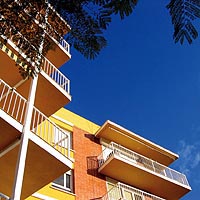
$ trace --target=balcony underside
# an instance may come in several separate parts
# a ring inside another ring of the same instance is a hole
[[[24,199],[32,194],[61,175],[65,172],[69,170],[70,168],[61,162],[46,151],[31,141],[29,141],[27,158],[26,163],[22,193],[21,199]],[[0,164],[1,168],[0,175],[1,180],[0,183],[1,192],[2,192],[8,196],[11,196],[15,172],[15,169],[19,147],[19,145],[0,158]]]
[[[61,175],[65,172],[72,168],[72,161],[65,157],[52,147],[36,135],[32,134],[31,140],[29,139],[25,170],[23,185],[22,190],[22,195],[21,199],[24,199],[32,194]],[[15,173],[15,168],[17,160],[19,148],[20,138],[21,132],[16,129],[8,123],[1,118],[0,119],[0,186],[1,192],[8,196],[12,196],[11,195]]]
[[[49,44],[52,44],[52,46],[50,50],[44,55],[50,62],[54,64],[56,68],[58,68],[60,67],[71,59],[71,53],[70,55],[69,50],[65,49],[59,42],[54,39],[47,36],[47,41],[48,39]],[[14,43],[11,41],[7,41],[9,42],[5,45],[15,54],[18,55],[18,51],[16,51]]]
[[[47,58],[48,59],[58,68],[62,66],[65,63],[71,59],[71,55],[65,50],[64,49],[61,45],[57,43],[57,45],[56,43],[54,47],[53,45],[53,48],[49,50],[46,56]],[[54,41],[50,39],[49,39],[52,43]]]
[[[48,117],[55,113],[57,111],[62,107],[63,107],[71,101],[71,96],[65,91],[56,84],[53,82],[51,82],[45,78],[45,77],[40,74],[38,79],[38,83],[37,88],[35,102],[35,107],[38,109]],[[30,80],[27,80],[27,81],[17,88],[17,92],[18,92],[27,99],[28,97],[29,90],[30,84]]]
[[[0,51],[0,60],[4,62],[1,62],[0,65],[0,78],[7,82],[11,87],[13,87],[19,82],[23,79],[22,78],[19,72],[19,70],[14,61],[5,53],[1,50]]]
[[[107,121],[96,134],[96,137],[105,139],[109,141],[112,141],[138,153],[149,158],[158,162],[166,166],[170,165],[172,162],[178,158],[178,155],[174,154],[174,153],[167,150],[158,145],[151,142],[151,141],[147,140],[132,132],[110,121]]]
[[[173,200],[177,200],[190,191],[191,189],[187,187],[168,179],[169,178],[162,177],[142,167],[142,165],[138,166],[137,162],[135,164],[127,162],[117,156],[112,155],[99,169],[99,172],[114,179],[115,179],[143,190],[156,195],[163,198]]]
[[[20,132],[15,128],[9,124],[3,119],[0,116],[0,154],[1,156],[1,151],[5,149],[16,142],[16,141],[20,139],[21,135],[21,132]],[[19,126],[20,128],[20,125],[22,130],[22,126],[20,124]]]
[[[71,96],[54,81],[47,75],[45,73],[41,73],[40,72],[38,81],[36,97],[35,102],[35,107],[36,107],[47,116],[51,115],[71,101]],[[0,50],[0,58],[5,61],[3,62],[5,63],[1,63],[0,72],[1,79],[2,79],[11,87],[16,87],[17,84],[17,90],[21,95],[27,99],[31,80],[25,80],[24,82],[19,72],[18,67],[16,67],[15,62],[16,61],[11,60],[4,52]]]

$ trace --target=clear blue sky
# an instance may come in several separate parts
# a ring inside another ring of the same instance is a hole
[[[199,199],[200,185],[200,55],[199,57],[200,49],[199,39],[192,45],[186,44],[182,46],[174,43],[172,38],[173,30],[171,23],[171,19],[165,7],[168,2],[167,0],[157,1],[159,0],[150,1],[140,1],[133,14],[129,17],[122,21],[115,19],[107,31],[105,35],[108,40],[109,44],[94,61],[89,61],[84,58],[76,51],[72,50],[72,59],[62,67],[61,71],[71,80],[71,86],[72,102],[66,108],[100,125],[101,125],[108,119],[115,122],[132,131],[180,155],[180,159],[174,163],[171,167],[186,174],[193,190],[182,199],[185,200],[194,200]]]

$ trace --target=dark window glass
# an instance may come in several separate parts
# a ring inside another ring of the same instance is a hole
[[[64,175],[61,176],[52,182],[59,185],[64,186]]]

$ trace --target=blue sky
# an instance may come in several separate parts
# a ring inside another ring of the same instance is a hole
[[[174,43],[172,38],[173,30],[171,23],[171,19],[165,7],[168,2],[167,0],[160,1],[156,0],[152,1],[147,0],[140,1],[133,14],[122,22],[116,17],[105,34],[109,44],[94,61],[87,60],[74,50],[72,48],[72,59],[60,69],[71,81],[71,86],[72,102],[66,108],[100,125],[101,125],[108,119],[115,122],[132,131],[180,155],[179,160],[174,163],[171,167],[186,174],[193,191],[181,199],[186,200],[195,200],[199,198],[200,184],[200,58],[199,54],[200,50],[199,38],[194,44],[190,45],[186,43],[182,46]]]

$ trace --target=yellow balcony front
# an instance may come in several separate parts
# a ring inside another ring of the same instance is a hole
[[[187,181],[186,177],[182,174],[165,166],[132,151],[115,143],[111,143],[102,153],[98,158],[99,162],[99,171],[100,173],[112,178],[133,186],[145,191],[149,192],[163,198],[173,200],[177,200],[190,191],[191,189]]]
[[[43,59],[42,68],[41,72],[39,73],[35,103],[36,107],[40,109],[44,113],[48,116],[51,115],[71,101],[70,90],[70,81],[51,63],[48,59],[44,57]],[[11,88],[15,88],[23,97],[27,99],[28,97],[31,79],[23,79],[19,72],[19,70],[16,65],[17,55],[12,52],[7,46],[3,45],[2,50],[0,50],[0,59],[4,61],[0,65],[0,78],[5,81]]]
[[[22,191],[22,199],[24,199],[61,175],[65,172],[72,168],[73,162],[70,151],[70,135],[66,133],[52,122],[43,114],[38,109],[34,108],[33,111],[30,131],[27,132],[29,139],[28,148],[26,157],[25,172]],[[25,112],[27,105],[27,101],[18,93],[14,90],[10,90],[5,83],[1,81],[0,84],[1,91],[0,96],[0,181],[0,192],[10,197],[12,190],[15,174],[15,169],[17,161],[23,126],[25,119]]]

